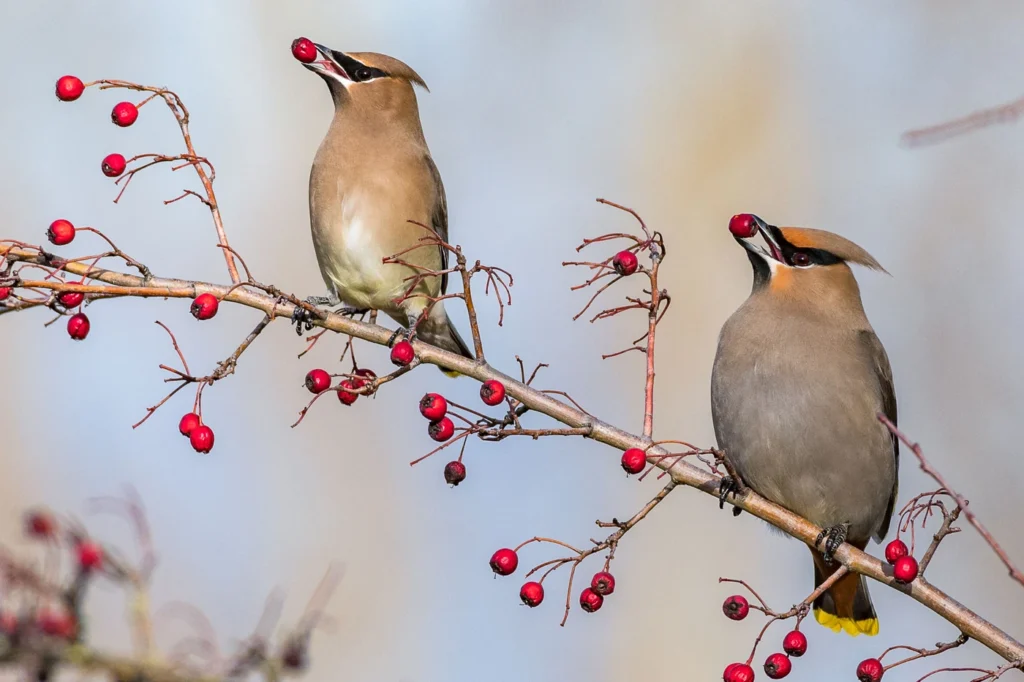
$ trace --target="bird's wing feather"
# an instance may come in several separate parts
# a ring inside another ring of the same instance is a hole
[[[893,424],[897,424],[897,405],[891,367],[885,349],[873,331],[869,330],[860,331],[859,338],[860,342],[865,346],[868,356],[872,359],[875,372],[882,398],[882,410],[885,415]],[[879,542],[884,538],[888,531],[898,494],[899,450],[899,441],[893,434],[891,438],[895,470],[894,485],[883,522],[876,537]]]
[[[448,215],[446,197],[442,180],[439,172],[431,157],[427,155],[425,159],[435,185],[435,202],[431,214],[431,221],[433,229],[442,241],[448,243]],[[448,266],[448,252],[444,247],[439,247],[441,259],[441,269],[446,270]],[[444,274],[441,278],[441,295],[446,294],[448,281],[448,275]]]

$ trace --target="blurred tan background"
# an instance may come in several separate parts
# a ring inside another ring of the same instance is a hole
[[[408,61],[432,87],[419,97],[426,135],[447,186],[452,236],[472,255],[515,272],[514,302],[500,331],[488,307],[486,333],[491,362],[511,372],[515,356],[552,363],[540,383],[569,391],[597,414],[627,428],[641,428],[641,357],[599,360],[640,332],[642,319],[621,317],[598,328],[569,319],[586,298],[567,291],[579,276],[559,267],[583,236],[633,227],[624,215],[593,203],[599,195],[633,206],[669,240],[665,281],[675,300],[661,332],[656,435],[711,444],[708,379],[719,327],[750,290],[750,265],[725,231],[729,215],[751,210],[774,222],[828,228],[869,249],[894,276],[860,273],[866,306],[895,368],[901,423],[966,495],[1012,555],[1024,562],[1018,422],[1024,405],[1019,347],[1024,279],[1012,238],[1023,210],[1020,126],[1000,127],[914,151],[898,145],[903,130],[960,115],[1019,95],[1023,7],[1013,2],[686,2],[332,2],[18,3],[6,0],[0,30],[3,235],[37,242],[56,216],[100,227],[159,274],[226,281],[208,214],[198,202],[160,203],[195,183],[188,171],[153,170],[137,178],[119,206],[98,165],[105,153],[177,152],[180,142],[170,114],[153,104],[129,130],[108,124],[118,94],[90,91],[74,105],[55,102],[52,83],[63,73],[172,86],[190,106],[197,150],[213,159],[228,236],[260,279],[304,295],[322,293],[308,232],[306,190],[309,165],[332,113],[325,86],[289,55],[289,41],[302,34],[339,49],[382,51]],[[566,629],[558,628],[564,574],[550,579],[548,602],[532,611],[518,605],[518,578],[494,581],[485,563],[493,550],[539,533],[579,544],[598,534],[592,520],[635,512],[659,485],[625,480],[611,451],[590,443],[562,440],[469,445],[467,482],[454,491],[442,483],[443,458],[411,468],[406,463],[431,447],[415,401],[427,389],[472,402],[477,387],[425,369],[348,410],[324,400],[295,431],[288,427],[307,398],[301,378],[312,366],[333,366],[342,343],[332,338],[298,361],[303,344],[285,324],[274,325],[243,358],[237,374],[205,392],[205,415],[218,434],[214,453],[198,457],[175,430],[191,401],[183,394],[137,431],[129,428],[166,390],[156,365],[176,359],[156,318],[174,328],[193,369],[205,372],[232,350],[259,315],[232,307],[200,326],[180,301],[110,301],[89,307],[92,335],[76,345],[41,312],[0,319],[5,391],[0,396],[0,538],[17,538],[19,510],[38,501],[78,514],[90,498],[134,485],[146,501],[160,554],[153,601],[194,603],[208,613],[226,651],[248,634],[275,585],[289,595],[284,622],[294,622],[329,561],[343,561],[347,571],[329,610],[338,627],[314,639],[311,680],[709,680],[746,653],[761,622],[730,623],[720,615],[720,575],[749,578],[774,605],[787,608],[812,588],[807,551],[747,516],[736,519],[696,492],[679,491],[623,543],[614,567],[620,586],[598,615],[574,611]],[[810,648],[789,679],[852,679],[856,662],[895,643],[927,645],[957,636],[951,628],[893,590],[874,588],[882,636],[852,640],[809,624]],[[1024,596],[971,531],[942,549],[931,574],[935,582],[1018,636],[1024,633]],[[101,586],[89,598],[100,643],[127,645],[117,591]],[[942,664],[991,665],[995,658],[974,644],[944,657]],[[123,522],[96,517],[95,533],[133,549]],[[927,485],[905,456],[901,502]],[[382,371],[388,363],[380,349],[363,348],[360,357]],[[169,622],[158,633],[168,648],[184,630]],[[556,555],[531,548],[521,561],[531,565]],[[770,635],[759,660],[779,646],[782,628]],[[895,676],[912,680],[935,667],[924,664]]]

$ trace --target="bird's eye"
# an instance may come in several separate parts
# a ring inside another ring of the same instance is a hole
[[[790,260],[793,265],[799,267],[805,267],[811,264],[810,256],[806,253],[797,251],[792,254]]]
[[[366,67],[361,67],[355,71],[355,75],[357,80],[362,81],[369,80],[372,76],[372,70]]]

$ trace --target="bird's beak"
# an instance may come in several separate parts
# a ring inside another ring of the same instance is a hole
[[[786,263],[781,249],[770,227],[767,223],[757,216],[753,215],[754,220],[757,228],[757,233],[764,237],[768,247],[768,250],[752,241],[757,235],[747,238],[736,238],[739,243],[747,250],[758,255],[767,260],[774,260],[780,263]]]
[[[330,79],[341,83],[346,86],[353,81],[350,76],[341,65],[336,55],[340,53],[320,44],[314,43],[318,53],[318,58],[312,62],[303,64],[306,68],[326,79]]]

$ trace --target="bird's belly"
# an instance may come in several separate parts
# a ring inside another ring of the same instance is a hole
[[[368,220],[356,215],[332,225],[315,226],[313,231],[315,247],[321,271],[328,286],[333,289],[344,303],[359,308],[369,308],[387,311],[398,310],[399,306],[394,302],[404,292],[400,267],[383,264],[383,259],[393,254],[383,252],[376,237],[374,226]]]

